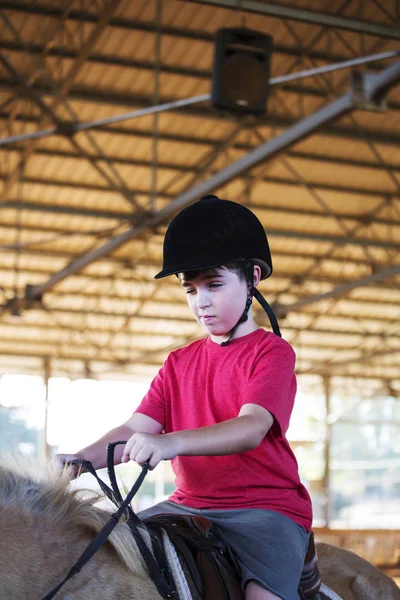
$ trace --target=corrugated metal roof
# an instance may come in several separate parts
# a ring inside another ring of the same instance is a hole
[[[139,236],[49,288],[38,302],[25,303],[25,285],[41,285],[81,256],[171,204],[180,192],[218,172],[349,90],[348,69],[272,87],[266,117],[236,120],[213,111],[209,101],[94,128],[72,137],[56,135],[0,146],[2,194],[0,201],[0,273],[1,277],[0,370],[42,372],[44,360],[51,360],[53,374],[76,374],[88,365],[95,376],[149,377],[158,368],[168,350],[201,335],[176,281],[153,282],[162,260],[162,241],[166,223],[144,229]],[[283,334],[297,349],[299,373],[378,378],[400,389],[399,274],[391,271],[400,261],[400,87],[391,88],[385,111],[357,110],[322,127],[282,152],[214,190],[219,195],[248,205],[262,221],[269,237],[274,261],[274,275],[259,288],[275,306],[290,308],[282,321]],[[274,47],[271,64],[271,77],[399,48],[398,17],[393,4],[347,2],[341,10],[310,0],[293,0],[276,3],[275,17],[259,5],[259,13],[236,10],[234,1],[223,8],[214,3],[163,0],[159,16],[155,0],[117,2],[101,28],[100,4],[72,2],[63,9],[50,0],[6,2],[0,12],[0,125],[2,138],[55,127],[55,120],[81,122],[108,118],[174,100],[210,93],[215,34],[218,28],[244,26],[272,35]],[[378,74],[396,58],[357,69]],[[255,306],[260,325],[268,326],[266,316]],[[374,274],[388,271],[387,277],[374,281]],[[299,9],[309,10],[310,18],[301,17]]]

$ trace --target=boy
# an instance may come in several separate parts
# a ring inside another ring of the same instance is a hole
[[[162,460],[171,459],[176,478],[176,490],[169,499],[140,514],[146,517],[157,513],[200,514],[209,518],[232,549],[242,570],[242,583],[247,600],[298,600],[297,590],[307,547],[312,515],[310,497],[299,479],[296,460],[285,437],[295,396],[294,351],[282,340],[274,314],[256,289],[260,280],[269,276],[272,271],[270,251],[263,227],[255,215],[244,206],[212,196],[207,196],[182,211],[172,220],[165,237],[163,269],[155,278],[176,274],[186,293],[190,310],[208,336],[173,352],[169,355],[137,410],[127,422],[75,455],[58,455],[62,464],[74,457],[89,459],[96,469],[104,466],[107,443],[121,438],[129,441],[116,457],[121,462],[133,460],[140,464],[148,461],[152,469]],[[275,333],[266,332],[256,325],[250,309],[254,294],[267,311]]]

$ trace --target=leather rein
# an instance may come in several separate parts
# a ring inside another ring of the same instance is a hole
[[[114,452],[117,445],[126,444],[126,441],[119,441],[108,444],[107,449],[107,470],[111,485],[111,488],[99,478],[91,462],[81,459],[74,460],[70,463],[79,465],[94,476],[103,492],[119,509],[113,514],[97,535],[87,547],[67,574],[53,589],[44,596],[41,600],[51,600],[65,584],[71,578],[81,571],[84,566],[103,545],[106,541],[124,513],[128,513],[128,524],[148,569],[149,575],[163,598],[172,598],[178,596],[169,572],[168,565],[159,555],[156,560],[140,532],[148,529],[146,525],[134,512],[130,504],[140,487],[148,471],[148,462],[143,465],[141,472],[125,499],[123,499],[117,483],[114,465]]]

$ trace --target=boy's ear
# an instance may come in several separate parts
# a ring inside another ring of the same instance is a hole
[[[253,273],[253,286],[256,287],[259,283],[261,279],[261,269],[259,265],[255,264],[254,266]]]

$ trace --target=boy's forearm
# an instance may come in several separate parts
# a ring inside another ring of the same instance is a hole
[[[254,416],[250,415],[243,415],[214,425],[190,430],[186,430],[169,434],[176,439],[174,441],[179,449],[178,454],[183,456],[198,455],[224,455],[240,453],[257,447],[261,442],[266,432],[259,424]]]
[[[91,462],[96,470],[106,467],[106,463],[107,445],[111,442],[127,440],[132,434],[134,430],[125,423],[111,430],[98,440],[92,444],[80,450],[76,454],[77,457],[82,458]],[[115,448],[114,460],[115,464],[120,464],[124,446],[120,445]]]

